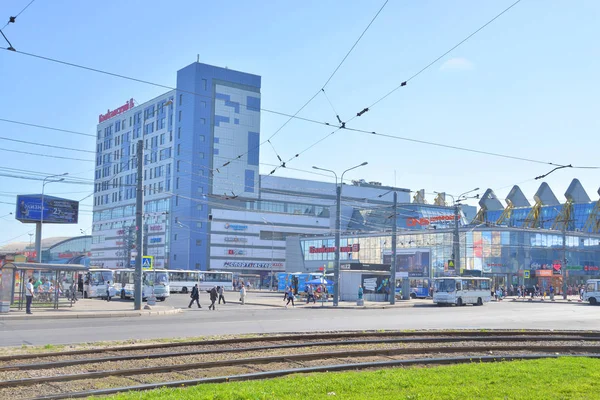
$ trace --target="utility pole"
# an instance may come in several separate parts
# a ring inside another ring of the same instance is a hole
[[[563,254],[562,269],[561,274],[562,272],[563,288],[562,286],[563,294],[563,299],[567,300],[567,254],[566,239],[566,235],[567,221],[565,221],[563,225],[562,233],[563,247]]]
[[[396,275],[397,262],[396,258],[397,240],[397,192],[393,192],[393,209],[392,240],[392,257],[391,262],[390,281],[390,285],[389,285],[391,297],[390,300],[390,304],[393,305],[395,304]]]
[[[144,234],[143,225],[143,198],[144,194],[143,187],[143,172],[144,158],[143,139],[139,139],[137,143],[136,160],[137,158],[137,176],[136,199],[136,249],[137,251],[135,263],[134,286],[134,310],[141,310],[142,306],[142,271],[143,249],[143,238]],[[142,124],[142,132],[144,128],[144,124]]]
[[[460,276],[460,270],[461,266],[460,259],[460,248],[459,225],[459,203],[455,201],[454,208],[454,221],[453,254],[454,254],[453,259],[454,260],[456,276]]]
[[[335,234],[335,254],[334,277],[334,289],[333,306],[338,307],[340,289],[339,285],[340,263],[340,241],[341,219],[341,182],[340,185],[336,185],[336,211]]]

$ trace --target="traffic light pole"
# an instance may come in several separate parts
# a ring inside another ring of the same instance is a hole
[[[388,286],[390,291],[390,304],[395,305],[396,282],[396,267],[397,259],[396,261],[397,238],[397,192],[393,192],[393,209],[392,240],[392,257],[391,261],[390,282]]]
[[[143,237],[144,233],[143,224],[143,197],[144,193],[143,188],[143,168],[144,162],[143,155],[143,140],[138,140],[137,145],[136,157],[137,163],[137,176],[136,199],[136,248],[137,252],[135,262],[134,287],[134,310],[141,310],[142,306],[142,271],[143,249]]]
[[[460,250],[459,215],[459,203],[455,201],[454,208],[454,225],[453,254],[454,254],[453,258],[455,266],[455,272],[456,276],[460,276],[461,267]]]

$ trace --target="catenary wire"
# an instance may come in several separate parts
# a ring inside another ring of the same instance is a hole
[[[35,2],[35,0],[31,0],[22,10],[13,17],[12,15],[7,23],[6,23],[2,29],[4,29],[11,23],[15,23],[17,18],[26,10],[31,6],[31,4]]]
[[[80,152],[96,154],[96,152],[94,151],[74,148],[58,146],[47,144],[21,140],[13,139],[4,137],[0,137],[0,140],[4,140],[9,141],[26,144],[45,147],[54,148],[65,150],[75,151]]]
[[[368,112],[373,107],[388,97],[402,87],[406,86],[408,82],[412,80],[428,69],[437,62],[451,52],[463,44],[467,41],[492,23],[511,9],[522,1],[521,0],[517,0],[498,14],[477,29],[473,32],[432,61],[417,72],[394,88],[369,106],[364,108],[364,109],[356,114],[349,122],[355,118],[361,116],[366,112]]]

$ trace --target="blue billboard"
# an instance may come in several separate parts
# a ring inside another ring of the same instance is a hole
[[[42,208],[42,195],[33,194],[35,195],[17,195],[16,219],[25,223],[33,223],[37,222],[67,224],[78,224],[78,218],[79,202],[71,200],[50,196],[44,196],[44,203]],[[42,209],[43,211],[43,219],[42,216]]]

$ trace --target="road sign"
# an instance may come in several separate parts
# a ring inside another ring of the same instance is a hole
[[[524,275],[523,275],[525,279],[529,279],[530,277],[530,271],[528,270],[524,270]]]
[[[448,260],[448,269],[455,269],[455,265],[454,260]]]
[[[143,256],[142,263],[142,268],[145,269],[152,269],[153,267],[153,263],[154,257],[152,256]]]

